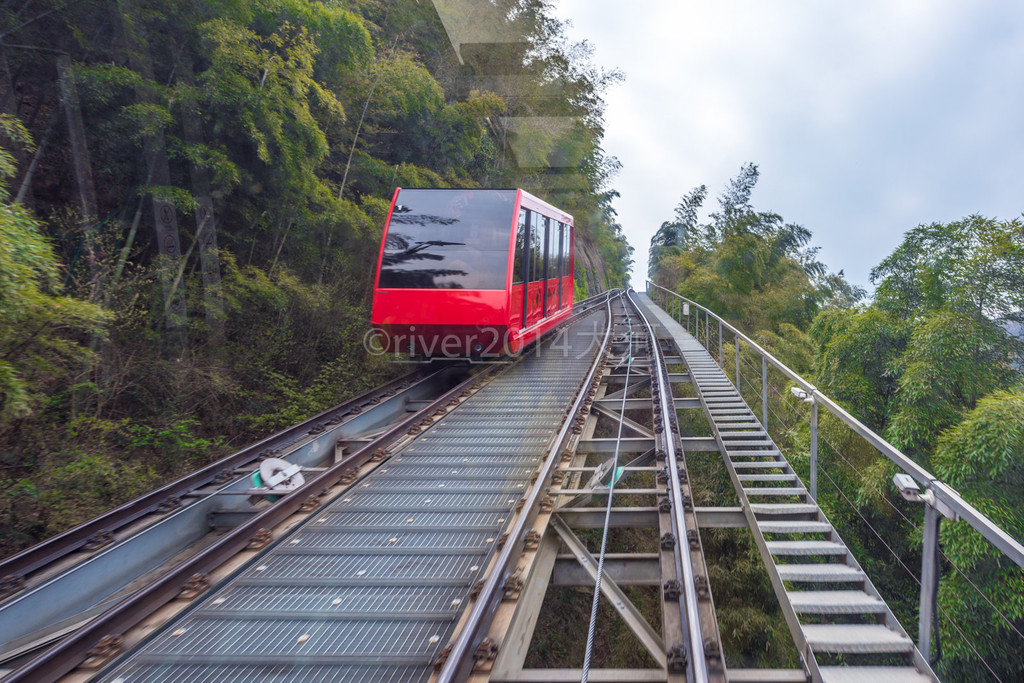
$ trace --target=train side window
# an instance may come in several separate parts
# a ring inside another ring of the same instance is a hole
[[[565,241],[565,224],[559,221],[558,226],[557,246],[555,247],[557,252],[557,262],[556,271],[558,279],[558,308],[561,309],[563,305],[563,298],[562,289],[563,285],[562,280],[564,273],[565,249],[564,251]]]
[[[558,221],[558,274],[559,278],[564,278],[565,274],[565,262],[569,256],[565,249],[565,233],[566,227],[565,223]]]
[[[528,258],[524,260],[524,256],[527,256],[527,235],[528,215],[529,211],[521,208],[519,212],[515,248],[513,271],[513,284],[522,283],[527,276],[524,267],[528,265]]]
[[[573,276],[572,267],[572,233],[574,229],[572,225],[567,224],[564,237],[565,240],[564,245],[565,255],[564,264],[564,276]]]
[[[553,267],[553,262],[551,257],[553,236],[552,235],[552,225],[553,221],[546,217],[543,219],[544,231],[544,279],[552,278],[554,274]]]
[[[543,259],[544,257],[542,217],[536,212],[532,212],[530,221],[531,231],[531,242],[530,246],[531,258],[531,270],[530,281],[535,282],[543,280]]]

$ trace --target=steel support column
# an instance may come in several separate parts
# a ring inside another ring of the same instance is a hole
[[[762,424],[767,432],[768,428],[768,393],[767,370],[767,360],[763,355],[762,357]]]
[[[735,336],[735,353],[736,387],[742,396],[741,380],[740,357],[740,336]]]
[[[935,611],[935,593],[939,577],[937,557],[939,522],[939,514],[935,506],[925,503],[925,522],[923,532],[922,571],[919,616],[919,632],[918,649],[925,658],[930,658],[931,650],[931,632]]]
[[[811,404],[810,423],[810,485],[809,489],[810,495],[813,500],[817,501],[817,481],[818,447],[818,401],[812,396]]]

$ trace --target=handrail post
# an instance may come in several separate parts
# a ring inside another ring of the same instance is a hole
[[[719,321],[718,330],[719,333],[718,338],[718,348],[719,362],[720,368],[724,370],[723,328],[721,320]]]
[[[762,424],[766,431],[768,430],[768,393],[767,370],[767,358],[762,355]]]
[[[736,383],[737,393],[738,391],[742,397],[740,366],[740,339],[739,335],[735,335],[735,354],[736,376]]]
[[[936,606],[934,601],[938,580],[937,554],[939,523],[938,512],[934,505],[925,503],[925,522],[923,532],[923,545],[921,587],[919,617],[919,634],[918,649],[926,659],[930,659],[931,653],[931,630]]]
[[[812,499],[817,501],[817,483],[818,437],[818,402],[816,396],[812,394],[811,401],[810,426],[810,494]]]

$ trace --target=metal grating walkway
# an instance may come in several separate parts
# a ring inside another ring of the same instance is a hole
[[[679,324],[641,293],[640,299],[675,340],[717,438],[747,517],[783,610],[808,666],[824,681],[867,680],[931,681],[936,680],[910,639],[765,429],[709,352]],[[837,665],[819,666],[817,658],[828,659]],[[904,660],[905,666],[891,666],[892,658]]]
[[[592,362],[605,328],[603,311],[577,321],[561,340],[556,338],[495,378],[325,508],[273,545],[226,583],[158,632],[102,679],[108,683],[250,681],[427,681],[440,649],[449,641],[474,585],[482,576],[502,532],[544,458]]]

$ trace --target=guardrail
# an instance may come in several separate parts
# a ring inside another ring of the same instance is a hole
[[[768,393],[767,370],[770,365],[795,384],[797,398],[810,404],[810,473],[809,490],[812,497],[817,498],[817,457],[818,407],[822,406],[925,489],[923,494],[915,494],[912,484],[904,479],[899,486],[905,498],[925,503],[920,609],[919,616],[919,650],[927,656],[931,648],[931,627],[936,607],[936,590],[939,578],[938,551],[939,514],[951,518],[962,518],[1020,568],[1024,569],[1024,546],[985,516],[952,489],[854,417],[830,398],[819,392],[815,386],[782,363],[742,332],[705,307],[648,280],[647,293],[652,300],[690,330],[699,341],[703,330],[704,345],[711,354],[714,337],[712,321],[718,322],[717,347],[719,365],[725,370],[724,331],[732,333],[735,342],[737,390],[741,387],[740,341],[762,358],[762,425],[768,427]]]

